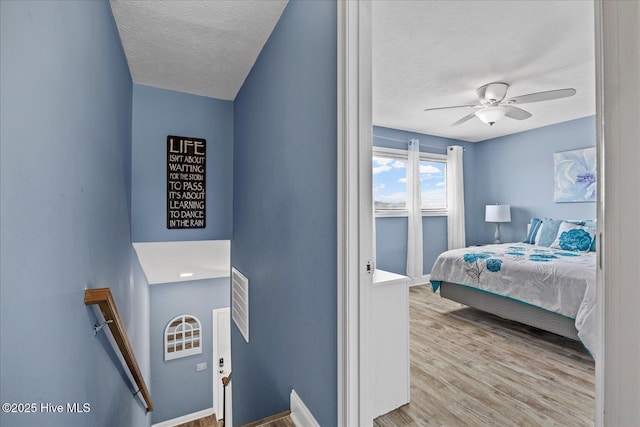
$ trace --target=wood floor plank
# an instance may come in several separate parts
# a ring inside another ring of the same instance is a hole
[[[543,331],[499,318],[439,297],[426,286],[410,288],[410,313],[411,403],[374,420],[376,426],[593,426],[595,407],[595,368],[593,360],[580,343]]]
[[[216,415],[212,413],[212,415],[198,419],[196,420],[181,424],[175,427],[218,427],[219,423],[218,423]]]

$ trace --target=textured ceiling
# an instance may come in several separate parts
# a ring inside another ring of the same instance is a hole
[[[587,1],[377,1],[372,2],[373,34],[373,122],[377,125],[470,141],[479,141],[595,114],[595,56],[593,2]],[[475,89],[490,82],[504,82],[510,85],[506,98],[530,93],[572,87],[578,91],[574,97],[524,105],[520,106],[534,115],[522,121],[504,118],[491,127],[475,118],[455,127],[450,124],[472,111],[464,109],[424,112],[426,108],[474,103],[477,99]]]
[[[399,1],[377,0],[372,2],[373,36],[373,120],[376,125],[472,141],[479,141],[595,114],[595,72],[593,3],[589,0],[553,1],[494,1],[478,0],[438,1]],[[156,1],[110,0],[134,82],[152,86],[228,100],[234,99],[286,5],[286,0],[240,0]],[[491,127],[474,118],[456,127],[450,125],[471,111],[465,108],[425,112],[426,108],[475,103],[475,89],[490,82],[504,82],[510,85],[506,98],[530,93],[572,87],[578,92],[571,98],[521,105],[534,116],[522,121],[504,118]]]
[[[110,0],[111,6],[123,44],[133,81],[140,84],[227,100],[234,99],[285,7],[288,1],[276,0],[263,1],[251,0],[218,1],[212,0],[184,1],[162,1]]]

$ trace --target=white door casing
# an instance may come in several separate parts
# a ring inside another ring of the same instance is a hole
[[[223,414],[223,395],[222,378],[228,376],[231,372],[232,367],[231,362],[231,351],[230,328],[231,324],[230,311],[230,307],[212,310],[213,328],[212,326],[213,360],[212,364],[213,386],[213,408],[218,419],[221,419]],[[226,415],[227,425],[231,425],[231,394],[229,388],[226,393]]]
[[[639,260],[638,241],[640,237],[640,192],[637,183],[637,169],[640,162],[640,1],[606,1],[595,1],[596,52],[598,179],[598,253],[599,261],[597,283],[598,334],[596,358],[596,426],[626,426],[637,425],[640,415],[640,335],[637,327],[640,323],[640,311],[636,308],[640,297],[637,268]]]
[[[372,202],[372,143],[371,14],[370,2],[350,1],[338,1],[338,102],[337,169],[338,175],[337,226],[337,270],[338,379],[338,426],[346,427],[371,425],[373,421],[372,412],[373,397],[372,390],[373,373],[371,319],[371,296],[373,261],[372,227],[373,223]]]
[[[358,233],[364,228],[355,214],[370,190],[366,182],[359,182],[357,170],[365,155],[359,143],[364,136],[358,132],[366,127],[367,100],[371,101],[371,33],[370,8],[366,1],[338,2],[338,426],[372,425],[370,396],[364,396],[370,383],[367,373],[371,366],[366,357],[367,346],[366,315],[370,309],[370,297],[362,280],[361,267],[363,248],[362,236]],[[616,84],[615,66],[625,58],[631,69],[622,76],[632,83],[638,64],[637,40],[633,36],[638,34],[638,23],[631,21],[640,15],[637,2],[609,2],[595,0],[596,54],[597,68],[601,74],[597,79],[598,110],[596,116],[598,138],[599,176],[600,185],[598,210],[600,238],[598,256],[605,260],[616,259],[621,249],[607,240],[605,233],[606,211],[611,211],[610,200],[605,210],[604,177],[604,159],[618,148],[604,143],[608,123],[614,124],[612,119],[620,117],[614,105],[621,90]],[[626,362],[633,356],[621,357],[624,348],[613,345],[605,346],[605,333],[611,313],[606,312],[605,305],[625,301],[612,288],[605,292],[604,279],[605,275],[602,263],[598,273],[598,311],[600,358],[596,372],[596,426],[604,425],[606,412],[612,420],[623,412],[628,416],[639,408],[626,404],[639,396],[639,387],[633,385],[633,377],[624,379],[620,376],[619,387],[606,388],[608,374],[603,367],[612,356],[621,358]],[[623,210],[627,207],[637,214],[637,200],[634,196],[613,207]],[[627,122],[627,143],[637,143],[638,131]],[[627,98],[619,102],[623,108],[637,111],[639,101]],[[604,46],[602,41],[608,37],[612,40],[622,40],[624,45]],[[629,279],[634,277],[631,263],[619,274]],[[623,141],[612,127],[608,142]],[[633,279],[616,283],[619,288],[627,288],[634,284]],[[615,20],[625,16],[628,20],[620,29]],[[608,76],[601,71],[614,63]],[[621,5],[629,9],[628,16],[620,12]],[[629,34],[633,37],[617,36],[617,32]],[[631,169],[627,176],[637,176]],[[606,100],[603,91],[612,95]],[[615,171],[621,180],[624,173]],[[625,370],[623,365],[616,372]],[[635,96],[638,87],[633,87]]]
[[[613,211],[608,198],[606,211],[604,186],[624,182],[624,178],[638,176],[634,169],[605,169],[609,156],[621,154],[625,144],[638,144],[640,133],[637,128],[638,120],[627,120],[623,131],[618,134],[617,129],[624,111],[638,112],[638,63],[640,56],[637,45],[640,11],[640,2],[610,2],[595,0],[596,20],[594,24],[596,35],[597,87],[597,136],[599,180],[598,224],[600,241],[597,255],[603,260],[598,272],[598,365],[596,371],[596,426],[602,426],[621,417],[632,418],[640,409],[632,403],[640,400],[640,387],[635,385],[638,367],[629,362],[638,356],[636,336],[632,354],[627,354],[621,342],[622,334],[614,330],[613,343],[605,339],[605,332],[611,332],[610,321],[616,324],[622,314],[606,310],[607,306],[629,303],[623,291],[637,292],[633,262],[620,263],[623,247],[611,241],[609,226],[614,224],[604,215]],[[367,315],[370,311],[371,299],[367,290],[372,284],[362,274],[363,239],[360,234],[372,221],[364,212],[358,212],[371,183],[366,181],[358,182],[358,169],[365,158],[370,164],[370,156],[360,144],[365,135],[361,130],[371,129],[370,105],[365,105],[371,98],[371,33],[370,6],[366,1],[338,2],[338,426],[371,425],[371,395],[365,392],[371,384],[371,375],[366,374],[372,366],[366,355],[372,340],[367,340]],[[616,202],[615,211],[638,217],[638,195],[634,193]],[[609,260],[620,268],[616,274],[616,289],[604,286],[605,277],[609,280],[612,269],[604,269]],[[631,93],[621,93],[615,72],[622,72],[622,78],[633,85]],[[609,358],[623,362],[617,367],[610,364]],[[639,311],[626,312],[637,320]],[[625,368],[631,369],[633,376],[624,375]],[[608,381],[609,369],[616,377]],[[628,186],[627,192],[638,187]],[[639,239],[636,227],[634,236]],[[628,68],[617,69],[622,64]],[[629,261],[629,251],[624,261]],[[617,20],[624,20],[622,27]]]

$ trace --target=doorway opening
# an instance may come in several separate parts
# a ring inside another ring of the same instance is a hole
[[[585,219],[592,219],[596,217],[596,213],[595,202],[593,205],[593,213],[585,217]],[[592,16],[591,18],[587,23],[590,27],[593,31],[593,23],[594,21]],[[405,30],[408,26],[407,32],[414,34],[411,25],[405,25]],[[473,244],[473,239],[480,240],[482,236],[471,236],[471,240]],[[592,103],[593,108],[592,115],[595,114],[595,98]],[[595,130],[594,128],[592,133],[593,139],[593,145],[595,145]],[[593,61],[595,58],[595,52],[592,52],[592,56],[591,60]],[[595,89],[595,78],[592,85],[592,89]],[[591,392],[595,397],[595,390],[592,388]],[[375,34],[376,29],[375,28],[375,22],[374,24],[373,33]],[[594,6],[590,4],[587,6],[591,8]],[[375,78],[373,86],[375,92]],[[378,265],[380,264],[380,260],[377,260]],[[374,118],[375,116],[375,105],[374,107]],[[380,245],[379,240],[376,246]],[[375,312],[371,314],[375,317]],[[591,34],[591,38],[593,39],[593,34]],[[435,41],[431,40],[432,44]],[[375,44],[374,46],[374,53],[375,51]],[[429,105],[425,105],[426,108]],[[402,61],[398,63],[403,63]],[[375,5],[372,7],[375,8]],[[374,75],[375,77],[375,70]],[[375,99],[375,93],[374,96]],[[375,135],[375,129],[374,132]],[[595,271],[594,274],[595,277]],[[374,38],[375,40],[375,35]],[[403,62],[406,63],[408,62]]]
[[[232,372],[231,355],[231,336],[230,332],[231,324],[231,311],[229,307],[212,310],[212,321],[213,367],[212,371],[213,379],[213,404],[214,412],[219,421],[224,418],[226,425],[232,425],[232,403],[231,382],[225,387],[226,379],[230,378]]]

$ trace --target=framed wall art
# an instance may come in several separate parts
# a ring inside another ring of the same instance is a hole
[[[596,179],[597,175],[596,168],[597,163],[595,147],[554,153],[553,157],[554,161],[554,202],[595,202],[597,193],[596,188]]]

